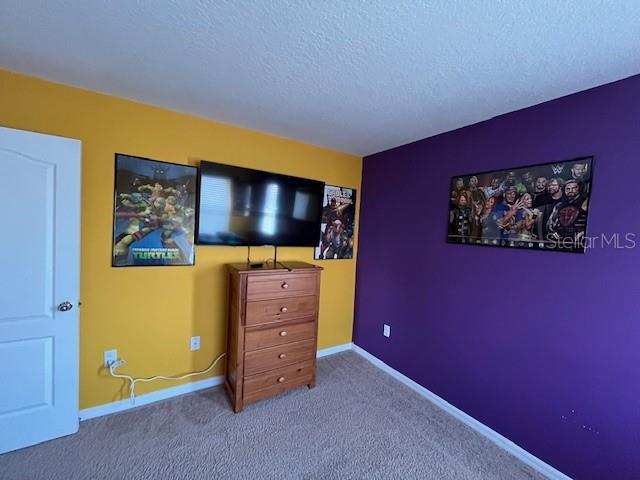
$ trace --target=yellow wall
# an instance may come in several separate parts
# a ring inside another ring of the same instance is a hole
[[[113,211],[114,153],[118,152],[172,162],[196,165],[202,159],[318,179],[328,183],[360,189],[362,160],[358,157],[101,94],[82,90],[0,70],[0,125],[15,128],[75,138],[82,141],[82,218],[80,354],[80,407],[86,408],[123,398],[122,383],[109,377],[101,367],[103,351],[115,347],[128,364],[122,370],[134,376],[172,375],[206,367],[214,356],[225,350],[225,301],[226,289],[223,264],[246,260],[246,247],[197,247],[195,267],[156,267],[114,268],[110,267]],[[316,262],[323,265],[319,327],[319,349],[351,341],[354,302],[355,260]],[[277,255],[283,260],[299,260],[314,263],[312,248],[281,248]],[[135,387],[138,394],[178,384],[159,381]],[[272,248],[253,248],[252,261],[272,257]],[[189,337],[201,335],[201,351],[189,352]],[[212,373],[222,375],[222,367]]]

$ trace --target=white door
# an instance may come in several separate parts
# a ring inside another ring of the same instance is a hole
[[[78,321],[80,228],[80,173],[81,143],[75,140],[0,127],[0,189],[2,200],[0,208],[0,353],[0,453],[5,452],[76,432],[78,428]]]

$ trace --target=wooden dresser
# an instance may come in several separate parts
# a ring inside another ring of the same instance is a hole
[[[302,385],[315,386],[317,339],[317,328],[321,267],[301,262],[282,262],[289,268],[251,268],[246,264],[227,264],[229,288],[227,363],[225,385],[235,412],[243,411],[244,405]]]

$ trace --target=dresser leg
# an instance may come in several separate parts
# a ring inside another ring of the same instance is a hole
[[[308,384],[308,388],[311,389],[312,389],[316,386],[316,382],[315,378]]]

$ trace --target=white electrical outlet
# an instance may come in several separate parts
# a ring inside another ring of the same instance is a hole
[[[192,351],[196,351],[200,349],[200,336],[192,336],[190,340],[190,350]]]
[[[391,333],[391,329],[390,325],[384,324],[383,325],[383,335],[386,337],[390,337]]]
[[[109,368],[110,364],[116,361],[118,358],[117,350],[115,349],[111,349],[113,350],[108,350],[104,351],[104,367]]]

